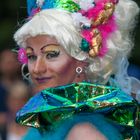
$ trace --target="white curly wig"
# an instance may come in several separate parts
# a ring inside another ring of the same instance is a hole
[[[78,60],[88,62],[89,64],[88,68],[86,69],[86,73],[89,80],[96,83],[105,84],[108,82],[111,84],[118,83],[117,85],[119,86],[128,93],[134,92],[140,94],[137,87],[133,88],[132,84],[135,80],[139,86],[139,81],[134,78],[128,76],[127,73],[128,62],[127,59],[133,46],[132,30],[134,29],[136,16],[139,12],[139,8],[135,2],[131,0],[120,0],[116,7],[115,12],[116,20],[118,27],[117,31],[113,32],[107,41],[108,53],[103,57],[99,57],[93,58],[89,57],[88,53],[84,52],[80,49],[81,39],[82,39],[80,33],[79,34],[80,27],[78,27],[74,23],[71,13],[66,11],[55,9],[51,9],[43,10],[35,15],[31,20],[26,23],[15,33],[14,38],[17,43],[20,47],[26,47],[26,38],[33,37],[39,35],[49,35],[55,37],[60,44],[61,44],[70,55]],[[113,75],[113,81],[110,79],[111,75]]]

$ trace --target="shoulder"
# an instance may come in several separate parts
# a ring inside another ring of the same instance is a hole
[[[114,140],[119,140],[121,139],[121,135],[118,130],[118,129],[108,122],[106,118],[102,115],[93,113],[85,113],[81,114],[75,115],[74,116],[61,122],[59,126],[55,129],[55,133],[47,132],[47,136],[46,134],[45,138],[51,138],[51,140],[65,140],[63,139],[70,140],[88,140],[94,140],[95,136],[99,136],[99,139],[102,140],[107,140],[105,139]],[[100,135],[101,133],[101,137]]]
[[[68,140],[74,140],[72,139],[78,140],[82,140],[80,139],[85,140],[89,139],[87,140],[93,140],[99,138],[97,139],[103,140],[107,140],[105,136],[96,129],[95,126],[94,126],[90,123],[86,122],[88,123],[84,122],[86,123],[81,123],[76,125],[72,128],[68,134],[67,139]]]
[[[43,135],[42,137],[41,132],[40,134],[38,130],[34,128],[30,128],[27,132],[23,137],[22,140],[38,140],[43,138]]]

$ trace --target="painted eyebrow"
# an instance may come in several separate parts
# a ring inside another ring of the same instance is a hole
[[[50,43],[52,44],[47,44],[43,46],[40,50],[42,51],[45,47],[53,45],[57,46],[61,46],[60,45],[56,43],[57,44],[53,43]],[[26,49],[26,51],[29,47],[33,52],[34,49],[30,46],[27,46]]]
[[[59,46],[61,45],[57,44],[51,43],[53,44],[48,44],[43,46],[41,49],[42,52],[44,48],[48,46],[55,45],[55,46]]]

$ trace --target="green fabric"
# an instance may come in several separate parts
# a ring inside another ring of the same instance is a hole
[[[139,118],[139,106],[137,102],[130,96],[119,89],[114,87],[101,85],[97,85],[85,82],[80,82],[82,83],[74,83],[69,85],[57,87],[55,88],[50,88],[43,90],[33,97],[17,114],[17,119],[16,117],[17,122],[23,125],[25,125],[35,127],[43,131],[46,131],[46,129],[55,127],[56,126],[64,120],[71,117],[76,114],[83,113],[100,113],[104,115],[110,122],[123,128],[121,133],[124,135],[124,138],[132,138],[136,137],[137,133],[136,123],[138,122]]]

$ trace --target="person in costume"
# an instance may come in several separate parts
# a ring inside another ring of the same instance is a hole
[[[19,61],[28,66],[29,74],[24,75],[24,77],[28,76],[37,94],[32,98],[27,103],[17,114],[16,121],[21,124],[37,128],[45,139],[60,140],[98,139],[103,140],[107,139],[112,140],[130,139],[139,140],[138,132],[139,112],[139,103],[131,95],[135,96],[136,99],[139,100],[140,88],[140,83],[135,77],[129,77],[127,73],[128,61],[128,57],[133,46],[131,39],[131,33],[135,25],[135,18],[139,11],[137,4],[133,1],[129,0],[49,0],[28,0],[28,12],[29,16],[25,24],[15,33],[14,38],[17,43],[20,47],[18,54],[19,54]]]

